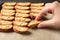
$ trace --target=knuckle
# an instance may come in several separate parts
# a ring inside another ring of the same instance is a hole
[[[59,5],[59,2],[55,1],[54,4],[55,6]]]

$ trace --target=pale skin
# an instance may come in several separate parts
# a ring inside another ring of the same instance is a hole
[[[40,24],[38,24],[38,28],[41,28],[50,26],[54,28],[60,28],[60,3],[56,1],[52,3],[47,3],[43,9],[41,10],[39,14],[35,19],[35,20],[39,21],[37,20],[41,20],[41,17],[48,12],[52,12],[53,16],[52,19],[40,22]]]

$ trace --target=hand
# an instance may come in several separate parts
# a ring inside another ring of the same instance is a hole
[[[40,20],[42,16],[48,12],[52,12],[53,17],[52,18],[52,19],[44,21],[41,22],[38,26],[38,28],[51,26],[52,27],[56,28],[60,28],[60,3],[59,3],[56,1],[52,3],[47,3],[44,8],[43,8],[39,14],[35,19],[36,20]]]

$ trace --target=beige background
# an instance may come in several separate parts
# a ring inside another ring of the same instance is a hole
[[[0,40],[60,40],[60,31],[58,30],[46,29],[30,29],[29,32],[23,34],[12,32],[0,32]]]

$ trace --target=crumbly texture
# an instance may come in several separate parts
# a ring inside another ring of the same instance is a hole
[[[15,17],[16,22],[17,21],[26,22],[30,22],[32,20],[29,18],[25,18],[19,17]]]
[[[29,14],[20,13],[15,13],[17,14],[14,16],[21,17],[23,18],[24,16],[25,18],[29,17]]]
[[[13,20],[14,18],[14,16],[3,16],[2,14],[1,19],[6,20]]]
[[[13,30],[16,32],[22,33],[28,31],[29,28],[27,27],[15,26],[14,25]]]
[[[35,28],[40,22],[41,21],[37,21],[33,20],[28,24],[28,27],[33,28]]]
[[[12,21],[0,20],[0,26],[1,24],[4,25],[12,25],[13,22]]]
[[[22,26],[23,27],[28,25],[28,23],[27,22],[15,21],[14,20],[14,25]]]
[[[12,25],[0,25],[0,31],[7,31],[11,29],[12,27]]]

